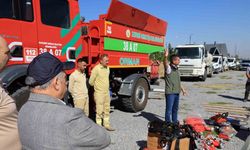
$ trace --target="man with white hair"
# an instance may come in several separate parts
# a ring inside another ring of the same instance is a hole
[[[18,124],[20,138],[23,148],[24,149],[47,150],[68,150],[72,149],[77,150],[83,149],[94,150],[98,150],[107,147],[110,143],[110,136],[104,128],[97,125],[84,114],[81,109],[68,107],[62,100],[67,89],[67,84],[65,70],[73,69],[75,65],[67,65],[66,63],[62,63],[59,59],[47,52],[37,56],[29,65],[27,72],[26,84],[30,86],[31,92],[29,99],[22,107],[19,113]]]

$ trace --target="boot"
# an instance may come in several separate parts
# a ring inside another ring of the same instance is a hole
[[[105,130],[111,131],[115,131],[115,129],[110,126],[103,126],[107,129]]]

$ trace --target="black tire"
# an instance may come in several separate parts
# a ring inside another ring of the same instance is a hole
[[[205,81],[207,77],[207,69],[205,69],[204,74],[201,78],[201,81]]]
[[[11,96],[15,101],[16,102],[17,110],[19,111],[23,105],[24,104],[26,103],[30,95],[30,91],[28,87],[23,87],[14,92]]]
[[[149,88],[146,80],[142,78],[140,78],[137,82],[133,90],[132,96],[130,97],[122,97],[122,101],[123,105],[124,106],[126,111],[132,112],[136,112],[140,111],[144,109],[146,105],[148,100],[148,96]]]

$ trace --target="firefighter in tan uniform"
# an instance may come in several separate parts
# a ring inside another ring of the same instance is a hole
[[[108,131],[112,131],[116,130],[114,129],[110,126],[110,100],[109,81],[109,77],[110,71],[108,66],[109,59],[107,54],[104,54],[100,56],[100,64],[96,65],[93,69],[89,80],[89,84],[92,86],[94,86],[94,98],[96,105],[96,123],[100,125],[105,127]]]
[[[86,116],[89,116],[89,102],[88,91],[86,83],[86,74],[84,73],[87,65],[83,58],[81,58],[77,60],[77,69],[70,75],[69,80],[69,88],[68,86],[69,91],[71,94],[72,95],[75,107],[78,108],[82,109]]]

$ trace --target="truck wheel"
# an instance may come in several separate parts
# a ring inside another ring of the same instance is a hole
[[[122,102],[126,110],[132,112],[136,112],[140,111],[144,109],[147,103],[148,98],[148,94],[149,90],[147,83],[145,79],[140,78],[137,82],[134,88],[134,89],[133,93],[131,97],[124,97],[122,98]]]
[[[201,81],[205,81],[207,77],[207,68],[204,72],[204,74],[201,79]]]
[[[28,87],[26,86],[27,87],[23,87],[14,92],[11,96],[15,101],[16,102],[17,110],[19,111],[21,109],[22,105],[26,103],[29,97],[30,93],[30,91]]]

